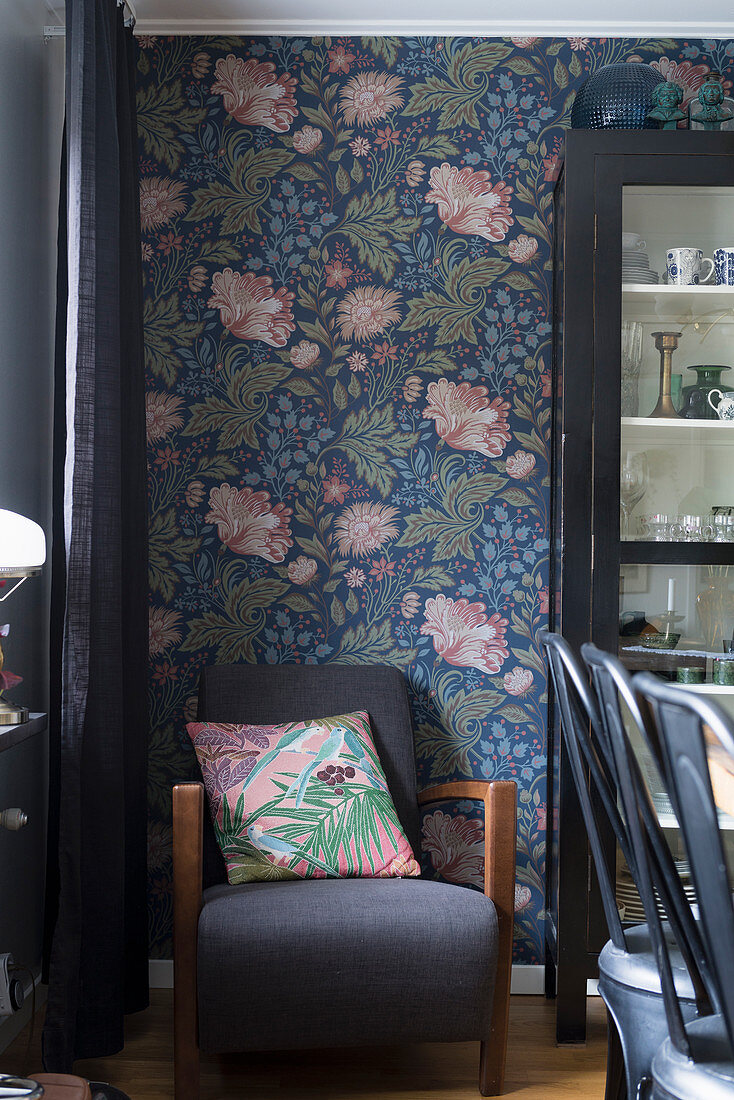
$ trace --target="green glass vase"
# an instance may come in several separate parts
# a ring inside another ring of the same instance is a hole
[[[682,389],[681,396],[680,416],[684,418],[718,420],[716,412],[708,403],[708,395],[712,390],[717,389],[723,393],[732,391],[732,387],[722,383],[720,379],[723,371],[727,371],[731,369],[728,365],[693,365],[686,369],[696,372],[696,382]]]

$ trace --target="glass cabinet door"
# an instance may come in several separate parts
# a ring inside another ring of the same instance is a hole
[[[622,187],[619,482],[620,523],[619,654],[630,671],[645,669],[681,686],[710,695],[734,715],[734,186],[632,185]],[[665,828],[688,889],[685,854],[679,847],[677,823],[656,771],[647,766],[661,824]],[[627,921],[645,918],[626,868],[618,866],[617,893]]]

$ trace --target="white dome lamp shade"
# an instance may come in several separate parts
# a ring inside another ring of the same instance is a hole
[[[0,582],[1,588],[0,603],[6,599],[29,577],[39,574],[46,559],[46,542],[43,530],[37,523],[21,515],[8,510],[0,509]],[[6,701],[2,696],[4,690],[18,683],[20,678],[3,670],[4,657],[0,645],[0,726],[17,724],[27,721],[29,716],[27,708],[16,706]],[[5,592],[5,586],[8,579],[15,579],[16,583]],[[0,627],[0,636],[7,634],[7,627]]]

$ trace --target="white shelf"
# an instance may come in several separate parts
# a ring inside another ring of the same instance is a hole
[[[703,324],[710,323],[727,310],[734,310],[734,286],[702,285],[683,286],[660,284],[622,283],[623,316],[625,320],[658,321],[688,323],[698,320]],[[730,319],[734,324],[734,311]]]
[[[734,446],[734,422],[729,421],[698,419],[676,419],[641,417],[621,417],[622,437],[626,444],[637,444],[644,442],[653,445],[675,444],[704,444],[708,447],[715,446]]]

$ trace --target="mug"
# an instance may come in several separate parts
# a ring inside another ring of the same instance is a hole
[[[667,278],[668,284],[677,285],[697,285],[708,280],[714,272],[715,265],[712,259],[704,258],[702,250],[697,248],[681,247],[668,249],[666,254],[667,262]],[[703,265],[710,265],[706,274],[702,276]]]
[[[714,250],[714,261],[717,285],[725,285],[730,286],[734,285],[734,246],[720,246]]]
[[[719,419],[727,421],[734,421],[734,398],[728,394],[723,394],[719,389],[714,389],[709,392],[707,400],[710,405],[716,412]],[[717,405],[710,399],[716,394],[720,398]]]
[[[631,232],[622,232],[622,247],[624,251],[638,251],[646,248],[646,243],[639,234]]]

